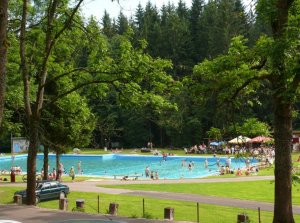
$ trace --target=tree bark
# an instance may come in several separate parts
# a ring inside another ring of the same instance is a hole
[[[8,0],[1,0],[0,3],[0,126],[2,123],[4,110],[4,106],[6,87],[6,72],[7,52],[8,44],[7,37],[7,33],[8,13]]]
[[[59,170],[60,156],[58,150],[56,150],[56,180],[59,180]]]
[[[275,197],[274,214],[273,223],[294,223],[292,208],[292,178],[291,174],[292,166],[291,154],[292,146],[292,108],[291,104],[284,103],[281,97],[275,97],[274,102],[275,112],[274,110],[275,120],[274,127],[275,149],[276,158],[275,159]]]
[[[29,145],[27,163],[27,198],[26,203],[29,205],[35,205],[36,203],[36,192],[35,194],[36,188],[36,162],[37,150],[39,142],[39,136],[38,131],[39,121],[34,116],[30,118],[29,129],[30,134],[29,139]]]
[[[43,180],[47,180],[48,178],[49,172],[48,168],[49,164],[49,160],[48,156],[49,152],[49,147],[46,145],[44,145],[44,152],[43,150],[44,157],[44,161],[43,165],[44,173]]]

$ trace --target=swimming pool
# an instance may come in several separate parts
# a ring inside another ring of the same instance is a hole
[[[75,168],[75,172],[77,175],[77,163],[81,160],[81,168],[84,176],[91,176],[108,178],[112,178],[115,176],[122,176],[126,175],[133,176],[138,175],[140,179],[145,179],[145,168],[149,166],[150,172],[154,171],[158,173],[160,179],[198,178],[217,174],[219,170],[217,163],[217,159],[220,159],[220,165],[225,165],[227,157],[218,157],[208,156],[204,157],[188,156],[168,156],[165,162],[161,156],[137,155],[109,154],[107,155],[61,155],[61,162],[64,166],[66,172],[67,174],[72,166]],[[24,172],[26,172],[27,164],[27,155],[17,155],[14,160],[14,166],[20,166]],[[9,170],[12,165],[11,157],[0,157],[0,170],[4,169]],[[245,167],[245,159],[237,159],[231,158],[231,168],[234,169]],[[51,172],[54,167],[56,162],[55,155],[49,153],[49,171]],[[43,166],[43,155],[39,154],[37,156],[37,172],[40,172]],[[208,162],[208,168],[205,168],[205,162],[206,158]],[[255,159],[251,159],[251,165],[257,162]],[[194,163],[192,169],[188,167],[190,163]]]

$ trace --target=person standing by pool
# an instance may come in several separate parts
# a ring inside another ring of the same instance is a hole
[[[250,166],[250,159],[248,157],[246,160],[246,167],[249,168]]]
[[[70,170],[69,174],[70,178],[71,176],[72,182],[74,182],[75,176],[75,171],[73,165]]]
[[[193,162],[191,160],[188,165],[188,169],[191,171],[193,167]]]
[[[209,163],[208,165],[208,159],[206,157],[205,164],[205,168],[208,168]]]
[[[56,169],[57,168],[53,168],[52,173],[52,178],[55,179],[56,179],[56,174],[57,176]]]
[[[226,167],[229,167],[230,169],[231,165],[231,158],[229,156],[226,161]]]
[[[79,161],[77,165],[78,169],[78,174],[81,175],[82,174],[81,167],[81,161]]]
[[[62,181],[61,177],[62,179],[62,173],[63,175],[64,168],[62,163],[59,163],[58,170],[57,178],[60,183]]]
[[[149,177],[150,169],[148,165],[145,170],[145,175],[147,179]]]
[[[164,151],[162,154],[163,161],[167,161],[167,155]]]

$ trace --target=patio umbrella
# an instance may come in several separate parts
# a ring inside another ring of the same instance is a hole
[[[233,144],[241,144],[249,142],[251,139],[247,137],[243,136],[239,136],[229,141],[228,143]]]
[[[211,146],[216,146],[223,145],[226,143],[222,141],[218,142],[215,141],[210,143]]]
[[[210,145],[213,146],[218,146],[219,144],[219,142],[211,142]]]
[[[249,141],[251,143],[263,143],[273,141],[274,139],[270,137],[262,136],[258,136],[254,138]]]

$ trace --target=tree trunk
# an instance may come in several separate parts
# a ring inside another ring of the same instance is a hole
[[[274,103],[274,127],[275,149],[275,199],[273,223],[294,223],[292,207],[292,179],[291,175],[292,165],[291,157],[292,143],[292,98],[296,92],[296,88],[292,86],[287,86],[287,80],[288,76],[284,61],[285,59],[285,50],[287,45],[289,44],[286,38],[287,27],[289,18],[289,10],[294,1],[295,0],[278,0],[274,2],[274,16],[271,17],[271,24],[273,37],[275,41],[272,58],[274,72],[273,75],[274,78],[272,83],[275,90],[273,97]]]
[[[29,128],[29,138],[30,142],[28,151],[27,166],[27,199],[26,203],[29,205],[35,205],[36,203],[36,196],[35,192],[36,188],[36,164],[37,150],[39,142],[38,130],[39,128],[39,121],[32,116],[30,121]]]
[[[291,104],[285,102],[279,97],[275,96],[274,101],[274,113],[275,117],[274,127],[275,149],[275,195],[274,214],[273,223],[294,223],[292,208],[292,183],[291,178],[292,163],[291,159],[292,139],[292,108]]]
[[[43,165],[44,173],[43,180],[47,180],[49,175],[49,160],[48,156],[49,152],[49,148],[46,144],[44,147],[44,152],[43,150],[44,156],[44,161]]]
[[[0,125],[1,125],[3,117],[4,107],[5,96],[6,82],[6,72],[7,52],[8,45],[7,38],[7,30],[8,10],[8,0],[1,0],[0,3],[0,56],[0,106]]]
[[[56,180],[59,180],[59,168],[60,158],[58,150],[56,148]]]

